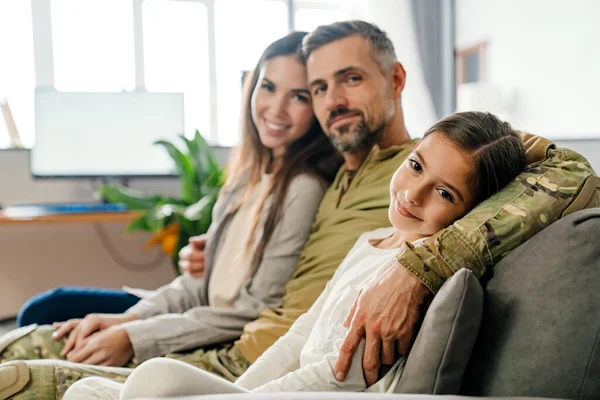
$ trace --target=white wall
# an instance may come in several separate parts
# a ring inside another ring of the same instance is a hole
[[[398,60],[403,64],[406,72],[406,84],[402,94],[402,102],[406,125],[409,133],[414,137],[420,137],[436,120],[435,110],[428,88],[425,83],[413,23],[411,0],[369,0],[367,9],[363,17],[377,25],[388,34],[394,45]]]
[[[600,108],[600,28],[598,21],[600,17],[600,0],[456,0],[456,47],[460,49],[485,41],[487,42],[487,81],[513,93],[514,99],[509,110],[510,120],[516,127],[553,138],[600,138],[600,131],[597,115]]]
[[[600,175],[600,140],[588,139],[590,140],[559,140],[555,141],[557,146],[571,149],[581,154],[586,157],[595,171],[596,175]]]

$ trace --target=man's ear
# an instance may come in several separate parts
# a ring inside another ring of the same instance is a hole
[[[395,62],[392,67],[391,76],[393,88],[394,97],[399,98],[404,88],[406,80],[406,73],[403,66],[400,62]]]

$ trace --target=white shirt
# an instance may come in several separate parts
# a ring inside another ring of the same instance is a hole
[[[321,295],[307,313],[303,314],[292,326],[289,331],[270,348],[236,381],[236,385],[259,392],[300,391],[364,391],[388,392],[392,390],[400,377],[406,358],[401,358],[377,383],[367,389],[362,370],[362,358],[364,351],[364,338],[355,354],[350,370],[344,382],[338,382],[334,376],[334,370],[347,329],[343,324],[361,288],[380,273],[393,265],[398,249],[379,249],[370,244],[370,240],[385,238],[395,232],[395,228],[384,228],[362,234],[341,264]]]

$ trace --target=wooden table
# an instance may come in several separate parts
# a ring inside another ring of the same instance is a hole
[[[22,305],[31,297],[43,291],[60,286],[83,286],[113,288],[118,289],[123,285],[152,289],[162,286],[173,280],[175,276],[170,257],[165,257],[157,261],[156,268],[142,268],[128,269],[119,264],[103,244],[95,229],[95,225],[100,225],[106,237],[110,238],[111,246],[125,259],[137,264],[150,264],[157,256],[158,248],[151,251],[144,250],[144,245],[152,236],[146,232],[139,232],[125,236],[123,232],[125,225],[140,215],[140,211],[49,214],[24,217],[11,217],[0,211],[0,251],[2,267],[0,269],[0,319],[14,317]]]

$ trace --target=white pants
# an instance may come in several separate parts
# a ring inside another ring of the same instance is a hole
[[[213,394],[243,393],[248,391],[222,378],[180,361],[167,358],[154,358],[143,363],[133,371],[124,384],[117,383],[106,378],[92,377],[83,379],[73,384],[65,393],[63,400],[126,400],[142,398],[187,396]]]

